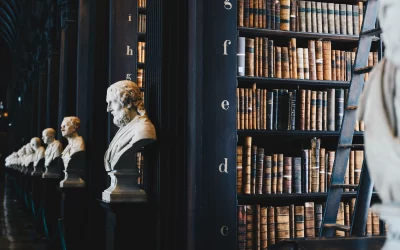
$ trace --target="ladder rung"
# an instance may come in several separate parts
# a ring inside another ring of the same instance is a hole
[[[327,228],[334,229],[342,231],[346,231],[349,232],[350,230],[350,226],[343,225],[339,224],[324,224],[324,227]]]
[[[334,188],[345,188],[354,189],[358,189],[359,185],[355,184],[331,184],[331,187]]]
[[[361,32],[360,36],[364,36],[362,35],[369,36],[377,35],[381,33],[382,33],[382,32],[381,28],[375,28],[370,30],[369,30],[362,32]]]
[[[340,148],[344,148],[359,149],[364,149],[364,144],[339,144],[338,147]]]
[[[373,66],[365,66],[367,67],[359,68],[354,69],[354,73],[357,74],[362,74],[369,73],[373,68]]]

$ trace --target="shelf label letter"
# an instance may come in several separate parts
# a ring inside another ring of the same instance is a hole
[[[132,18],[131,14],[129,14],[128,21],[131,22],[132,21],[131,17]]]
[[[231,41],[229,40],[225,40],[223,45],[224,49],[224,54],[222,55],[228,55],[227,52],[227,46],[231,44]]]
[[[232,5],[229,1],[231,0],[225,0],[224,3],[224,8],[228,10],[231,10],[232,9]]]
[[[224,163],[222,163],[219,165],[219,169],[220,173],[228,173],[228,164],[227,160],[229,159],[225,158],[224,159]]]
[[[223,236],[227,236],[228,234],[228,227],[227,226],[223,226],[220,231]]]
[[[133,74],[126,74],[126,80],[131,80],[131,77],[129,77]]]
[[[129,48],[131,47],[128,45],[127,48],[127,55],[131,55],[132,57],[133,53],[133,50]]]
[[[226,100],[224,100],[221,104],[222,109],[227,110],[229,109],[229,102]]]

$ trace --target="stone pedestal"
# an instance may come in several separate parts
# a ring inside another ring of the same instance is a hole
[[[389,204],[376,204],[372,206],[372,211],[380,216],[380,219],[384,220],[388,227],[388,230],[386,240],[382,250],[396,250],[400,249],[400,203],[393,203]]]
[[[154,236],[156,233],[156,212],[155,207],[146,202],[144,203],[108,203],[100,200],[100,204],[105,211],[106,219],[106,250],[123,250],[131,248],[133,249],[148,250],[156,249],[155,242],[147,240],[149,235]]]
[[[44,178],[56,179],[60,179],[61,177],[62,170],[63,166],[62,165],[62,161],[61,157],[57,157],[52,161],[50,163],[46,168],[45,166],[45,171],[42,176]]]
[[[33,176],[37,176],[41,177],[43,175],[44,171],[44,163],[45,159],[44,158],[40,160],[37,165],[33,167],[33,170],[31,174]]]
[[[31,212],[35,218],[40,218],[40,214],[41,212],[43,199],[42,194],[42,180],[41,176],[36,175],[32,175],[32,176],[27,178],[31,178],[32,187],[31,188],[31,198],[27,200],[31,201],[30,205],[34,207],[31,207]],[[44,232],[43,227],[42,220],[40,219],[36,221],[35,220],[36,236],[42,237]]]
[[[67,167],[64,171],[65,177],[64,175],[64,179],[60,182],[60,188],[65,188],[69,187],[74,188],[80,188],[85,187],[86,184],[82,178],[82,170],[85,166],[86,161],[85,160],[85,151],[81,151],[72,155]]]
[[[64,188],[66,187],[57,189],[61,192],[61,217],[63,221],[65,230],[64,232],[66,247],[68,249],[78,250],[82,250],[91,249],[87,247],[87,227],[88,223],[87,219],[88,217],[86,213],[88,212],[88,196],[86,188]]]
[[[60,178],[42,178],[42,201],[43,199],[42,207],[43,205],[42,219],[43,229],[45,230],[46,238],[47,236],[51,239],[57,238],[57,240],[49,242],[46,249],[49,250],[61,250],[61,244],[59,236],[55,234],[57,231],[58,221],[61,217],[61,208],[60,210],[61,202],[61,192],[57,189],[59,188]]]

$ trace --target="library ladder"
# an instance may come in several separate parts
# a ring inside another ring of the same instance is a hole
[[[357,105],[363,88],[364,80],[364,74],[370,72],[373,67],[368,66],[368,57],[371,47],[373,36],[381,32],[380,28],[375,28],[378,14],[379,4],[378,0],[368,0],[359,39],[358,46],[349,89],[347,104],[345,108],[338,144],[335,155],[335,159],[331,179],[331,184],[329,188],[319,237],[334,237],[336,230],[349,232],[353,236],[363,236],[365,231],[369,205],[371,200],[373,185],[368,172],[364,157],[362,170],[359,185],[344,184],[345,175],[350,152],[353,149],[363,149],[363,144],[352,144],[355,126]],[[337,216],[340,205],[343,189],[353,189],[357,190],[357,195],[355,208],[353,214],[354,215],[350,226],[337,224]],[[381,52],[379,52],[379,60],[381,56]]]

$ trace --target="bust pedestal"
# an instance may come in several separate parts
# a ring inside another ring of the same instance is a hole
[[[26,168],[26,170],[24,174],[25,184],[25,194],[24,194],[26,197],[27,198],[26,201],[29,202],[31,193],[32,191],[32,176],[31,174],[33,170],[33,162],[31,162]]]
[[[51,161],[47,167],[45,167],[45,171],[42,176],[42,178],[60,179],[61,175],[62,167],[62,161],[61,157],[57,157]]]
[[[42,180],[41,176],[43,172],[44,162],[44,158],[43,157],[38,163],[34,169],[31,174],[31,180],[32,184],[31,189],[31,204],[29,205],[33,206],[32,211],[34,210],[35,211],[35,215],[38,216],[41,211],[43,198],[42,195]],[[43,225],[42,220],[37,220],[36,222],[35,220],[36,228],[36,233],[39,237],[44,235]],[[29,198],[28,201],[30,200]]]
[[[33,176],[39,176],[41,177],[43,173],[45,159],[43,158],[40,160],[39,160],[38,164],[35,166],[33,166],[33,170],[31,174]]]
[[[81,175],[82,168],[84,168],[85,164],[85,151],[79,151],[72,155],[70,161],[69,159],[68,165],[65,169],[64,172],[65,176],[63,180],[60,183],[60,188],[68,187],[75,188],[80,188],[85,187],[85,182],[82,180]]]

